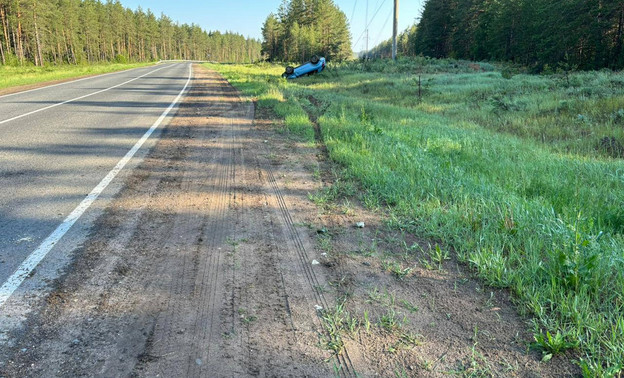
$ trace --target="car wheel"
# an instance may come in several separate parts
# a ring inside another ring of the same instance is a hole
[[[288,66],[287,68],[286,66],[286,71],[285,71],[287,75],[290,75],[294,73],[294,67],[290,66]]]
[[[316,55],[312,56],[312,57],[310,61],[313,64],[317,64],[320,60],[318,56]]]

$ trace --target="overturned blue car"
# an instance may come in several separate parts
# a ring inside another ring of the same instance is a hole
[[[294,79],[306,75],[312,75],[320,72],[324,70],[326,65],[326,61],[324,57],[319,57],[315,55],[307,62],[297,67],[288,66],[285,71],[281,76],[288,79]]]

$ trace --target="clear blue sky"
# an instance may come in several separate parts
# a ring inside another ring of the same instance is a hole
[[[122,5],[135,10],[139,6],[145,9],[149,8],[158,16],[161,12],[181,23],[196,23],[206,30],[233,31],[249,37],[261,39],[261,27],[269,13],[276,12],[282,0],[121,0]],[[393,0],[368,0],[369,16],[369,48],[373,47],[380,42],[391,37],[392,33],[392,18]],[[334,0],[335,4],[343,10],[350,22],[353,46],[355,52],[365,49],[365,38],[363,34],[365,29],[366,9],[367,0]],[[400,9],[399,16],[399,30],[403,30],[414,23],[422,11],[424,0],[399,0]]]

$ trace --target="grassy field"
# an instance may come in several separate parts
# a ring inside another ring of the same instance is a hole
[[[446,244],[490,286],[510,288],[520,311],[532,318],[535,340],[533,347],[542,350],[545,362],[554,355],[572,350],[586,376],[614,376],[624,370],[624,147],[624,74],[611,72],[561,73],[545,76],[518,75],[508,68],[501,72],[490,64],[421,59],[397,62],[351,63],[332,68],[321,75],[287,82],[279,77],[284,67],[267,65],[247,66],[209,66],[221,72],[246,95],[257,100],[259,106],[272,108],[285,122],[286,129],[314,142],[314,132],[309,114],[319,121],[322,137],[332,159],[344,167],[344,175],[358,181],[364,189],[361,200],[370,208],[390,208],[392,226]]]
[[[13,87],[42,83],[52,81],[75,78],[92,75],[124,70],[139,67],[146,66],[153,63],[138,63],[136,64],[109,64],[87,65],[81,65],[75,66],[71,65],[39,67],[24,67],[0,66],[0,90]]]

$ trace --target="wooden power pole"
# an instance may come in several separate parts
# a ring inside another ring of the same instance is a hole
[[[397,55],[397,46],[398,24],[398,18],[399,4],[399,0],[394,0],[394,14],[393,33],[392,54],[392,59],[396,61]]]

